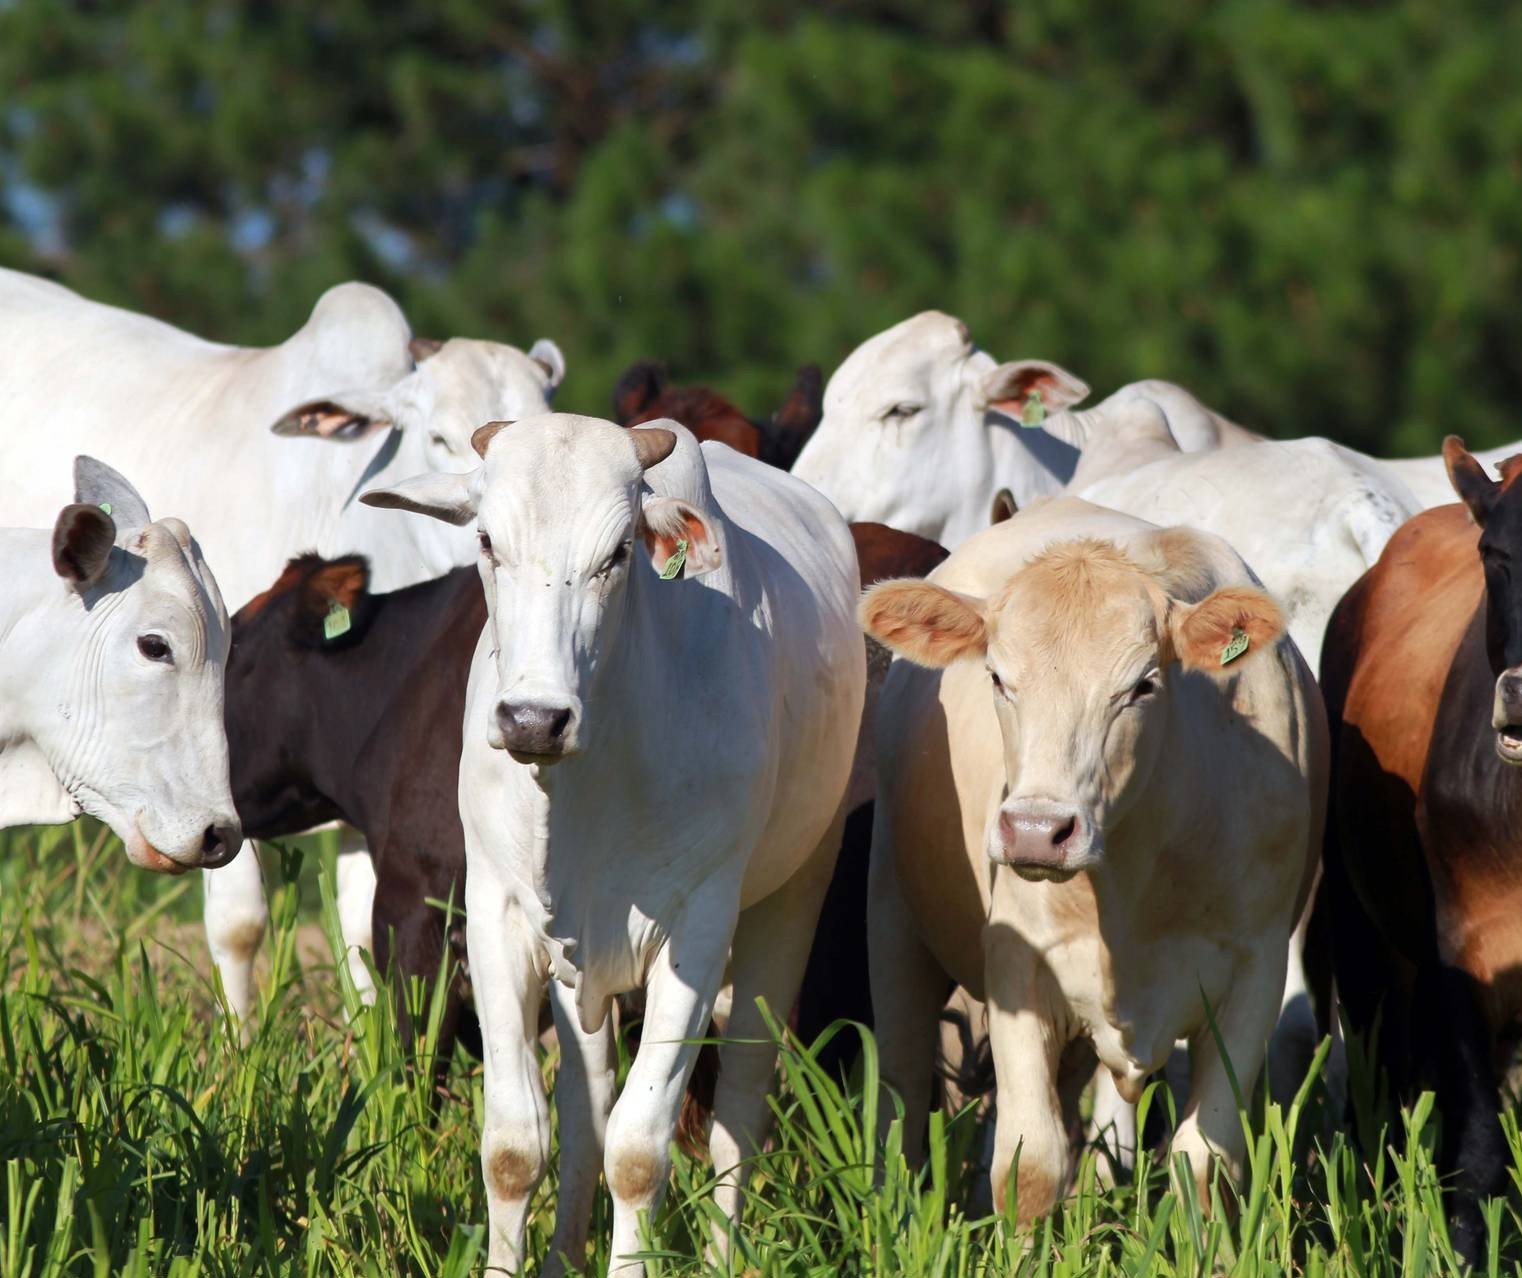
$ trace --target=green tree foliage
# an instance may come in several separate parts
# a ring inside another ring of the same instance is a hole
[[[0,260],[231,341],[276,341],[299,323],[322,287],[348,277],[370,278],[397,293],[421,334],[559,339],[571,363],[563,405],[602,412],[615,376],[633,358],[660,356],[682,377],[710,380],[757,413],[775,406],[802,361],[832,367],[861,339],[922,307],[961,314],[995,355],[1057,358],[1103,391],[1145,375],[1181,380],[1233,417],[1277,435],[1326,433],[1381,453],[1428,451],[1449,430],[1482,445],[1522,435],[1522,76],[1522,9],[1487,3],[1289,3],[1272,0],[1041,0],[1021,5],[692,0],[391,0],[386,4],[150,0],[131,6],[0,0]]]

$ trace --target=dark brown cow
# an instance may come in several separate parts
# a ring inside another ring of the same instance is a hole
[[[1499,1075],[1522,1018],[1522,699],[1522,574],[1522,486],[1514,484],[1522,459],[1507,462],[1499,484],[1451,436],[1443,446],[1450,477],[1464,504],[1429,509],[1401,526],[1375,565],[1348,591],[1329,622],[1322,658],[1322,681],[1333,732],[1333,777],[1321,905],[1341,998],[1353,1028],[1368,1033],[1379,1017],[1378,1056],[1399,1096],[1431,1086],[1444,1126],[1438,1164],[1455,1188],[1450,1207],[1455,1245],[1474,1264],[1485,1249],[1479,1199],[1504,1191],[1507,1154],[1498,1118]]]
[[[444,914],[427,900],[463,902],[464,849],[456,781],[469,662],[487,613],[478,574],[473,567],[387,594],[370,595],[368,563],[358,555],[329,560],[308,554],[291,561],[273,587],[251,601],[233,617],[225,700],[234,801],[251,838],[281,838],[339,818],[363,831],[376,866],[377,884],[372,916],[376,966],[383,970],[394,961],[399,996],[408,977],[435,978],[445,954]],[[458,1030],[479,1047],[479,1030],[465,1004],[463,928],[457,923],[450,938],[461,973],[450,989],[441,1031],[440,1070],[446,1068]],[[335,602],[349,609],[350,628],[332,640],[325,637],[324,618]]]
[[[673,387],[662,365],[651,361],[642,361],[630,366],[620,377],[613,395],[614,420],[624,426],[632,426],[662,418],[671,418],[687,426],[701,440],[716,440],[784,470],[789,469],[822,416],[823,378],[817,365],[805,365],[799,370],[796,382],[779,411],[769,419],[752,421],[724,397],[704,386]]]

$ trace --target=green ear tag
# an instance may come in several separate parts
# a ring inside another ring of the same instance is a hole
[[[660,574],[660,580],[672,580],[680,574],[685,564],[688,541],[680,538],[674,551],[669,557]]]
[[[1231,638],[1225,646],[1221,655],[1221,665],[1225,666],[1245,653],[1249,646],[1249,638],[1246,632],[1240,627],[1234,627]]]
[[[1022,410],[1020,420],[1022,425],[1028,427],[1040,426],[1044,422],[1046,411],[1043,398],[1040,391],[1036,389],[1031,392]]]
[[[324,619],[323,627],[324,639],[330,641],[342,636],[351,629],[351,616],[349,610],[336,600],[332,600]]]
[[[98,504],[100,509],[108,516],[112,514],[112,505],[108,502],[103,502]]]

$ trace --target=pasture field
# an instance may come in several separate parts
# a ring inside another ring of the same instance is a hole
[[[214,1013],[217,998],[199,922],[200,877],[163,880],[132,869],[108,831],[79,824],[0,835],[0,1278],[70,1275],[422,1275],[452,1278],[482,1270],[485,1209],[477,1162],[480,1068],[469,1058],[456,1062],[436,1121],[426,1085],[404,1068],[388,1003],[361,1009],[337,952],[331,861],[319,836],[266,861],[273,921],[265,949],[263,1012],[246,1049]],[[1280,1274],[1417,1275],[1460,1272],[1446,1238],[1433,1159],[1439,1119],[1428,1102],[1388,1115],[1356,1058],[1351,1069],[1360,1147],[1331,1121],[1321,1083],[1311,1082],[1288,1112],[1258,1103],[1251,1109],[1250,1168],[1239,1200],[1202,1214],[1193,1194],[1174,1193],[1166,1161],[1145,1158],[1132,1184],[1100,1189],[1095,1156],[1085,1156],[1077,1194],[1033,1231],[1016,1231],[1002,1215],[969,1214],[979,1136],[970,1112],[934,1121],[930,1166],[914,1176],[897,1156],[896,1128],[879,1147],[872,1051],[852,1089],[843,1095],[802,1049],[784,1050],[776,1139],[758,1163],[728,1272],[747,1275],[882,1274],[936,1275]],[[707,1166],[680,1155],[674,1185],[652,1231],[649,1267],[662,1275],[706,1272]],[[1495,1200],[1486,1209],[1492,1236],[1502,1243],[1491,1272],[1522,1271],[1522,1226],[1515,1201]],[[540,1189],[529,1238],[536,1271],[550,1240],[554,1171]],[[1507,1114],[1513,1186],[1522,1185],[1522,1137]],[[604,1196],[592,1237],[608,1237]],[[417,989],[420,1008],[433,1005],[432,990]],[[1168,1105],[1156,1090],[1144,1104]]]

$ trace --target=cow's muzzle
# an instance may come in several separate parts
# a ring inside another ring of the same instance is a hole
[[[489,744],[494,748],[505,749],[519,762],[550,763],[576,752],[576,732],[579,717],[572,705],[530,701],[504,700],[497,703],[488,733]]]
[[[1066,881],[1080,870],[1090,868],[1097,859],[1093,823],[1074,806],[1043,799],[1013,799],[1006,802],[990,835],[988,849],[991,859],[1012,869],[1022,878],[1032,881]]]
[[[1495,748],[1500,759],[1509,765],[1522,766],[1522,672],[1515,668],[1504,671],[1496,681],[1493,708],[1492,725],[1496,733]]]
[[[155,843],[144,829],[143,813],[133,823],[132,837],[126,839],[126,850],[130,861],[141,868],[156,872],[178,874],[194,868],[214,869],[227,865],[239,851],[242,843],[241,826],[236,820],[215,821],[205,827],[194,843],[168,850]]]

